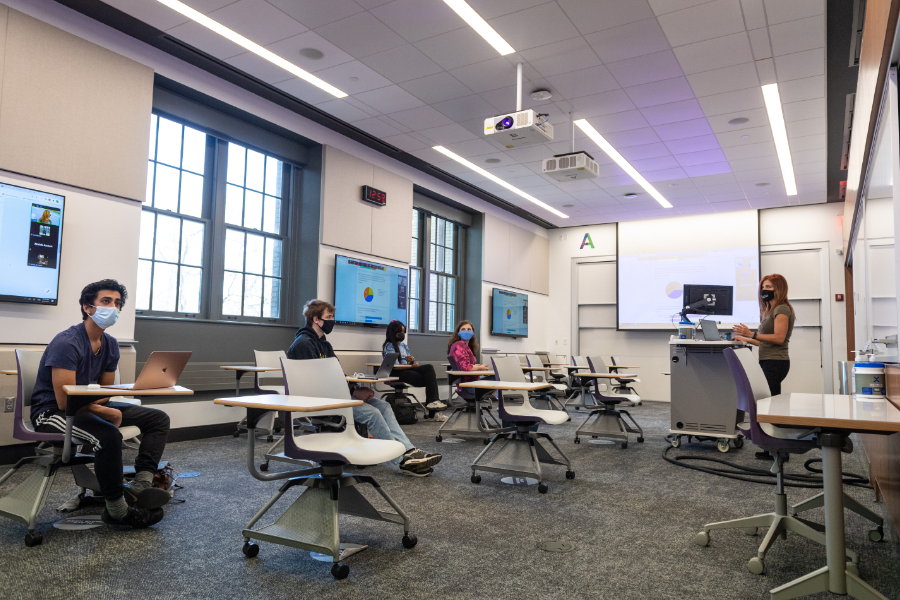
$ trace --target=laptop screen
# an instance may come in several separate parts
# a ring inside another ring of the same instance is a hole
[[[715,321],[704,319],[700,321],[705,341],[719,341],[720,339],[719,331]]]

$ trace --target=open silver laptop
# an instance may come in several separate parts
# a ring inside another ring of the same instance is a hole
[[[359,378],[361,379],[380,379],[390,377],[390,375],[396,362],[400,355],[397,353],[389,353],[383,356],[383,360],[377,372],[373,375],[364,375]]]
[[[178,378],[184,369],[192,354],[192,351],[153,351],[133,384],[125,384],[105,385],[101,387],[108,388],[138,390],[165,388],[175,386]]]
[[[708,319],[701,319],[700,323],[705,341],[721,341],[720,333],[716,322]]]

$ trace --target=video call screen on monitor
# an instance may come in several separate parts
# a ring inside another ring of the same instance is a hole
[[[64,203],[65,197],[0,182],[0,301],[57,305]]]
[[[501,336],[528,337],[528,295],[497,288],[493,288],[492,295],[492,334]]]
[[[405,323],[407,318],[408,270],[345,256],[337,255],[335,259],[335,304],[337,308],[335,315],[336,322],[340,324],[363,325],[387,325],[393,320],[399,320]]]

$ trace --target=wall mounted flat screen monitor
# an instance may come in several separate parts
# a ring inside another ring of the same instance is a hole
[[[38,191],[0,182],[0,301],[53,305],[57,305],[61,254],[61,246],[65,197],[59,195]]]
[[[337,255],[335,259],[335,289],[334,294],[336,310],[335,322],[342,325],[385,326],[393,320],[407,321],[408,269],[395,267],[347,256]]]
[[[733,288],[729,286],[687,284],[683,285],[683,305],[687,315],[707,315],[730,316],[733,311]]]
[[[496,288],[492,289],[492,335],[511,337],[528,337],[528,295]]]

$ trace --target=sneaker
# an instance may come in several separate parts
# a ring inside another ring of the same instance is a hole
[[[429,467],[423,469],[419,468],[415,465],[409,465],[404,463],[399,466],[401,474],[417,477],[426,477],[432,475],[434,471],[433,468]]]
[[[164,512],[161,508],[149,509],[137,508],[129,505],[128,511],[122,519],[118,520],[112,518],[105,508],[100,519],[105,523],[111,525],[116,525],[129,526],[135,529],[146,528],[156,524],[162,520],[164,516]]]
[[[141,481],[133,481],[124,485],[124,496],[128,504],[138,508],[151,510],[160,508],[166,504],[171,500],[171,496],[168,491],[156,487],[149,483]]]
[[[443,410],[447,408],[447,404],[446,404],[439,400],[435,400],[430,403],[426,404],[426,408],[432,410],[439,411]]]
[[[440,422],[445,422],[449,419],[448,418],[443,412],[436,412],[433,421]]]
[[[418,449],[413,449],[406,452],[403,456],[401,463],[401,465],[407,465],[413,468],[424,468],[433,466],[437,464],[441,461],[442,457],[440,454],[430,454]]]

